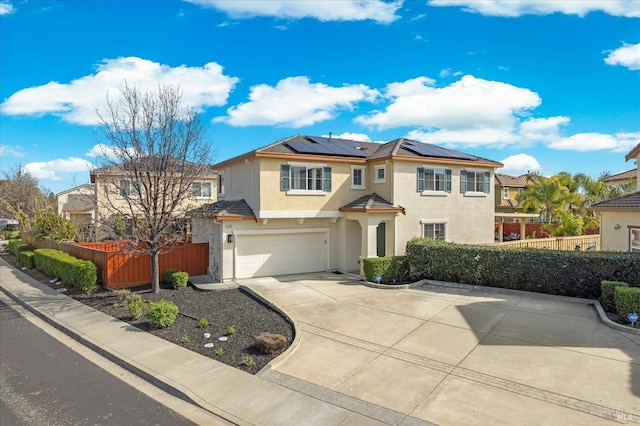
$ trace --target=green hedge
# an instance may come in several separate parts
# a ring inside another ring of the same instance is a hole
[[[376,282],[376,276],[381,275],[381,283],[390,284],[394,284],[406,282],[410,279],[409,272],[409,263],[406,256],[393,256],[389,257],[367,258],[363,259],[363,270],[366,280],[370,282]]]
[[[174,268],[170,268],[165,271],[165,281],[169,284],[173,284],[173,279],[172,277],[174,273],[180,272],[180,269]]]
[[[615,288],[614,296],[615,302],[615,307],[618,315],[628,322],[628,313],[635,313],[640,314],[640,287],[626,287],[620,286]]]
[[[620,286],[625,287],[629,287],[628,283],[624,282],[614,281],[601,281],[601,294],[600,301],[603,308],[606,312],[616,312],[615,302],[614,295],[616,287]]]
[[[18,257],[20,264],[30,269],[34,268],[35,266],[34,252],[25,250],[20,252]]]
[[[582,298],[599,299],[601,292],[601,281],[606,280],[626,282],[633,286],[640,286],[640,263],[636,254],[615,252],[557,251],[534,249],[508,249],[492,246],[465,245],[420,238],[408,241],[406,253],[408,259],[411,279],[416,280],[425,278],[446,281],[544,293]]]
[[[22,240],[18,239],[13,239],[15,240],[9,240],[8,243],[8,252],[17,258],[19,258],[19,252],[27,249],[27,244],[25,244]]]
[[[186,288],[188,283],[189,275],[187,272],[180,271],[179,269],[172,269],[174,268],[165,270],[165,281],[174,287],[174,289],[179,289]]]
[[[75,287],[87,293],[91,293],[98,288],[97,281],[97,268],[92,262],[78,259],[66,253],[59,250],[42,248],[34,251],[35,264],[38,269],[49,276],[60,279],[63,284]]]

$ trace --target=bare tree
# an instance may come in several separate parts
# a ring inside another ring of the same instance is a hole
[[[125,250],[151,255],[152,260],[151,272],[153,292],[159,292],[159,254],[169,247],[184,241],[186,234],[180,226],[181,220],[188,209],[194,181],[199,177],[213,174],[210,168],[214,154],[196,110],[185,107],[179,87],[168,85],[160,86],[155,90],[143,92],[138,88],[124,84],[120,91],[120,95],[115,101],[108,96],[106,109],[98,111],[101,127],[100,145],[103,149],[97,163],[100,167],[92,172],[92,179],[96,185],[96,197],[98,205],[98,226],[103,233],[107,229],[127,242]]]
[[[38,215],[52,212],[54,206],[53,197],[48,190],[40,187],[38,179],[34,176],[20,164],[19,164],[4,174],[4,180],[0,181],[0,217],[16,218],[19,223],[19,229],[23,230],[27,230],[31,228]]]

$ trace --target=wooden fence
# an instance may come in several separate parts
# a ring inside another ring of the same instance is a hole
[[[545,226],[550,226],[545,224],[539,223],[525,223],[525,235],[528,237],[535,233],[536,238],[547,238],[551,235],[542,229]],[[503,222],[503,236],[507,236],[511,234],[519,234],[521,229],[521,224],[512,222]],[[599,229],[585,231],[589,235],[594,235],[599,234]],[[499,224],[495,222],[494,227],[494,232],[497,233],[498,231]]]
[[[587,235],[568,237],[542,238],[520,240],[497,243],[487,244],[488,245],[512,247],[519,247],[534,248],[554,250],[571,251],[578,250],[582,251],[589,250],[600,251],[600,234],[595,235]]]
[[[35,236],[22,232],[22,241],[37,248],[52,248],[66,252],[77,258],[92,261],[97,267],[99,280],[104,287],[111,289],[127,288],[151,283],[151,256],[138,254],[123,252],[124,244],[117,242],[77,243],[69,242],[58,242],[51,240],[36,241]],[[208,243],[186,243],[171,248],[160,254],[159,261],[160,280],[164,281],[164,271],[173,268],[188,272],[190,276],[206,275],[207,271],[209,254]]]

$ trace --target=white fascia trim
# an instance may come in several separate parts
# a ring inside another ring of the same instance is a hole
[[[234,229],[231,233],[234,235],[243,235],[276,234],[289,234],[312,233],[324,233],[329,234],[332,228],[286,228],[284,229],[278,229],[256,230],[255,229],[249,230],[238,230]]]
[[[257,212],[257,217],[260,219],[277,219],[281,218],[285,219],[296,218],[334,218],[341,217],[344,215],[338,211],[300,211],[286,210],[282,211],[270,210],[268,211],[262,210]]]
[[[289,161],[288,160],[287,165],[299,167],[310,167],[314,168],[321,167],[326,167],[326,163],[303,162],[301,162]]]

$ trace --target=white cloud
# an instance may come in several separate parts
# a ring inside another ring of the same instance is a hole
[[[560,150],[569,150],[585,152],[587,151],[608,150],[615,152],[625,153],[628,152],[640,142],[640,131],[633,133],[621,133],[613,134],[591,133],[581,133],[562,138],[548,145],[550,148]]]
[[[608,56],[604,59],[605,63],[615,66],[618,65],[626,67],[631,70],[640,70],[640,43],[636,44],[631,44],[623,43],[623,46],[610,52]]]
[[[640,2],[633,0],[572,0],[566,1],[560,0],[438,0],[429,0],[429,6],[460,6],[466,11],[491,16],[516,17],[529,14],[540,15],[559,13],[570,15],[577,15],[581,17],[591,12],[600,11],[614,16],[635,17],[640,17]]]
[[[356,133],[344,132],[344,133],[337,135],[332,135],[333,138],[339,139],[343,139],[357,141],[367,142],[371,142],[371,138],[366,134],[360,133]],[[329,135],[323,135],[323,137],[329,137]]]
[[[353,109],[355,103],[362,101],[373,101],[379,93],[363,85],[346,85],[339,87],[333,87],[320,83],[311,83],[307,77],[300,76],[283,79],[274,87],[263,84],[251,87],[249,101],[228,109],[228,116],[215,118],[214,122],[225,122],[233,126],[270,125],[288,126],[296,128],[310,125],[333,118],[339,109]]]
[[[560,131],[560,126],[568,124],[570,122],[570,118],[562,116],[555,116],[557,117],[541,118],[536,118],[528,119],[520,123],[518,132],[522,139],[526,141],[537,142],[544,142],[548,143],[557,141],[561,138]]]
[[[4,157],[8,156],[15,157],[22,157],[25,155],[23,151],[22,147],[18,146],[0,145],[0,156],[4,156]]]
[[[447,86],[440,88],[434,87],[434,80],[424,77],[420,77],[403,82],[388,84],[384,94],[391,102],[384,111],[379,111],[369,115],[356,118],[358,123],[383,129],[404,126],[419,126],[410,134],[424,141],[457,143],[470,145],[508,143],[514,142],[518,139],[514,133],[521,116],[541,104],[541,99],[535,92],[504,83],[480,79],[467,74],[459,80]]]
[[[2,15],[6,15],[14,13],[16,11],[15,7],[9,2],[7,1],[4,1],[0,2],[0,16]]]
[[[289,19],[313,18],[322,21],[352,21],[371,20],[381,23],[391,23],[400,17],[395,13],[402,5],[402,0],[389,2],[378,0],[342,0],[338,2],[319,0],[294,1],[288,0],[236,0],[232,1],[226,0],[184,0],[191,3],[220,10],[235,18],[247,18],[262,16]]]
[[[172,67],[136,57],[122,57],[115,59],[106,59],[98,65],[97,72],[74,80],[67,84],[52,81],[44,85],[23,89],[13,94],[0,105],[0,112],[9,115],[38,115],[51,114],[59,116],[64,120],[75,124],[92,125],[99,123],[94,111],[105,103],[107,92],[112,99],[118,96],[122,85],[126,80],[127,84],[138,86],[143,91],[155,89],[162,84],[179,85],[183,93],[183,100],[186,106],[201,109],[212,106],[224,105],[238,78],[224,75],[222,67],[213,61],[201,67],[189,67],[184,65]]]
[[[537,159],[527,154],[522,153],[510,156],[500,161],[505,166],[497,170],[500,173],[518,176],[529,172],[538,171],[542,169]]]
[[[66,159],[56,159],[45,162],[33,162],[25,164],[24,167],[28,172],[38,179],[61,180],[61,178],[57,175],[60,173],[83,172],[88,172],[94,167],[92,163],[84,159],[75,157],[71,157]]]

